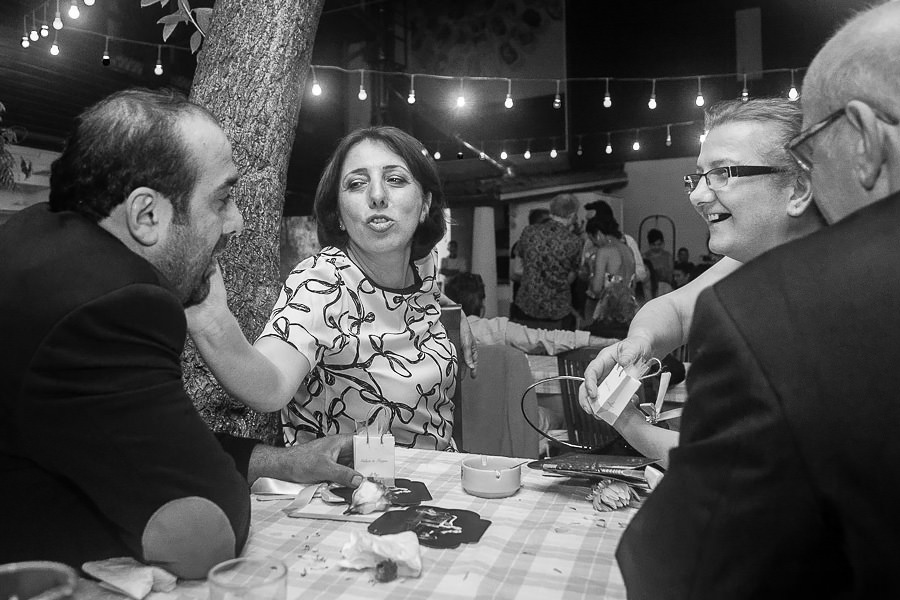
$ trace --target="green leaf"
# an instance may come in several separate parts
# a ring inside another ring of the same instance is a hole
[[[174,13],[161,17],[157,22],[157,24],[176,24],[182,22],[187,22],[187,18],[182,15],[178,13]]]
[[[160,3],[162,7],[166,7],[169,1],[170,0],[161,0]]]
[[[197,22],[201,30],[207,32],[209,27],[210,19],[211,21],[212,8],[199,8],[194,10],[194,14]]]
[[[141,0],[141,7],[147,7],[160,2],[160,0]]]
[[[167,41],[179,23],[177,22],[173,23],[165,23],[163,30],[163,41]]]
[[[198,50],[202,42],[202,36],[200,31],[196,31],[191,35],[190,42],[190,46],[192,54],[195,54]]]

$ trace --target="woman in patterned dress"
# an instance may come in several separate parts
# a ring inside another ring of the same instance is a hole
[[[218,380],[228,392],[257,411],[281,410],[285,439],[289,445],[330,434],[354,433],[358,422],[387,421],[398,445],[442,450],[452,447],[453,394],[456,383],[456,352],[439,320],[441,293],[437,285],[438,267],[434,247],[446,231],[445,204],[436,167],[419,141],[394,127],[373,127],[355,131],[342,139],[325,169],[318,185],[314,208],[322,251],[298,264],[287,277],[265,328],[252,347],[242,336],[233,317],[222,313],[222,307],[202,307],[205,319],[193,317],[192,334]],[[217,297],[204,304],[225,302],[220,275],[216,276]]]

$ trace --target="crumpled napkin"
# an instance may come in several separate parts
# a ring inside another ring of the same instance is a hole
[[[101,585],[137,600],[141,600],[152,591],[159,592],[170,592],[176,587],[177,578],[167,571],[159,567],[144,564],[131,557],[120,557],[98,561],[86,562],[81,567],[83,571],[101,581]]]
[[[306,488],[309,487],[308,484],[302,484],[266,477],[260,477],[251,485],[251,494],[293,497]]]
[[[341,552],[344,558],[339,564],[342,567],[357,570],[373,568],[379,563],[388,558],[397,564],[397,577],[419,577],[422,569],[419,541],[415,533],[411,531],[379,536],[364,532],[351,531],[350,539],[342,548]]]

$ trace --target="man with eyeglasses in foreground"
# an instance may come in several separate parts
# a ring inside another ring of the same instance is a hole
[[[697,297],[702,291],[765,251],[813,232],[824,226],[824,221],[813,203],[808,175],[798,166],[783,146],[801,131],[802,112],[797,104],[786,99],[762,98],[743,102],[736,100],[721,102],[707,110],[705,122],[708,133],[697,160],[697,173],[684,176],[685,189],[693,206],[709,227],[709,249],[726,256],[694,280],[676,290],[648,302],[634,317],[624,340],[601,351],[585,372],[586,385],[581,389],[580,404],[584,410],[599,419],[604,413],[595,401],[597,386],[618,362],[625,368],[654,356],[661,358],[686,342]],[[667,466],[670,450],[678,444],[679,432],[651,425],[637,407],[629,405],[612,425],[633,447],[646,456],[659,458],[662,466]]]
[[[803,92],[804,131],[787,146],[811,177],[815,202],[831,226],[759,257],[699,296],[690,341],[696,353],[688,379],[689,400],[683,417],[680,445],[672,451],[669,471],[629,525],[616,554],[631,598],[899,598],[900,582],[893,573],[900,551],[900,515],[895,507],[900,488],[898,424],[900,420],[898,342],[900,335],[900,126],[900,2],[890,2],[860,13],[837,33],[814,58],[805,78]]]

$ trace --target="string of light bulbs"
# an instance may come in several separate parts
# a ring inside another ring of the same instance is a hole
[[[697,80],[697,94],[693,101],[699,108],[705,105],[702,82],[722,78],[743,78],[741,97],[745,101],[749,99],[748,79],[767,75],[790,73],[790,87],[787,97],[794,102],[800,98],[796,85],[796,74],[804,68],[777,68],[738,73],[725,73],[677,76],[635,77],[515,78],[492,76],[465,76],[368,69],[351,69],[330,65],[310,65],[311,80],[310,93],[317,98],[327,93],[317,75],[323,71],[333,71],[359,77],[358,99],[363,102],[369,98],[365,83],[374,76],[407,78],[409,82],[407,101],[410,105],[416,104],[416,81],[425,79],[459,83],[454,104],[459,110],[471,105],[466,95],[467,84],[488,83],[503,83],[505,90],[503,105],[508,111],[515,107],[515,88],[531,84],[547,84],[548,90],[554,90],[551,106],[556,110],[563,108],[562,83],[603,83],[604,91],[602,102],[603,108],[612,108],[613,100],[610,84],[649,84],[648,110],[656,110],[660,102],[656,83]],[[28,28],[28,13],[23,15],[23,33],[21,44],[25,49],[43,38],[49,38],[51,25],[54,30],[50,53],[56,57],[60,52],[58,33],[64,26],[61,16],[61,2],[70,4],[66,16],[74,20],[80,17],[79,0],[47,0],[42,6],[31,11],[31,29]],[[582,139],[594,136],[606,136],[605,154],[613,154],[612,136],[630,132],[634,134],[632,151],[640,151],[640,133],[658,129],[666,129],[666,147],[672,144],[671,128],[695,125],[695,120],[661,125],[628,128],[599,132],[572,134],[578,141],[577,156],[583,155]],[[153,71],[158,77],[164,73],[162,54],[163,45],[189,53],[190,48],[169,44],[158,44],[98,33],[70,26],[65,28],[82,34],[104,38],[104,50],[100,61],[107,67],[111,62],[110,41],[156,48],[157,52]],[[550,158],[556,158],[559,153],[555,142],[558,137],[489,140],[492,145],[510,145],[524,142],[525,150],[522,154],[526,160],[532,158],[531,143],[541,139],[551,139]],[[434,158],[440,159],[440,141],[425,144],[434,147]],[[48,7],[52,8],[55,2],[55,17],[49,26],[47,21]],[[504,146],[499,154],[504,161],[510,154]],[[87,7],[93,6],[96,0],[80,0]],[[698,138],[701,143],[705,137],[705,132]],[[38,26],[38,12],[43,18]]]
[[[515,154],[519,154],[527,161],[533,157],[532,147],[539,139],[550,139],[549,159],[555,159],[561,154],[556,143],[560,136],[539,138],[535,137],[480,141],[477,145],[460,139],[457,135],[456,142],[441,140],[422,140],[424,147],[423,154],[428,156],[429,152],[436,161],[445,158],[440,149],[451,145],[461,146],[469,150],[473,157],[477,156],[481,160],[490,159],[491,153],[487,150],[492,146],[499,149],[499,160],[507,160]],[[577,133],[573,135],[577,142],[576,155],[580,157],[584,154],[583,141],[587,138],[596,137],[607,140],[604,151],[607,155],[613,154],[614,148],[612,141],[614,135],[621,138],[621,134],[632,134],[630,147],[633,152],[641,151],[641,137],[644,133],[659,130],[666,130],[665,147],[671,147],[673,142],[672,129],[695,126],[701,121],[691,120],[648,126],[615,129],[602,131]],[[525,147],[524,152],[511,153],[513,147]],[[456,154],[457,159],[465,158],[465,153],[461,148]],[[706,130],[698,138],[699,143],[704,142]]]
[[[351,69],[329,65],[311,65],[311,94],[318,97],[324,95],[326,91],[317,76],[317,71],[329,70],[347,74],[359,74],[360,80],[358,99],[365,100],[368,96],[365,87],[365,74],[391,77],[409,78],[408,104],[415,104],[417,99],[415,86],[416,78],[453,82],[458,80],[459,86],[454,104],[459,108],[465,107],[468,102],[465,91],[467,82],[498,82],[506,84],[506,92],[503,104],[506,109],[514,109],[513,83],[539,83],[555,84],[555,93],[551,104],[554,109],[562,109],[561,83],[604,82],[605,88],[602,104],[604,108],[610,108],[612,104],[612,96],[610,90],[610,82],[623,83],[650,83],[650,91],[647,107],[652,111],[658,107],[657,82],[697,81],[697,93],[694,102],[699,108],[705,105],[702,86],[704,80],[743,77],[742,99],[748,99],[750,94],[747,85],[747,78],[782,73],[790,73],[791,83],[788,98],[793,101],[800,98],[795,82],[795,75],[803,68],[773,68],[754,71],[681,76],[637,77],[586,77],[564,78],[513,78],[494,76],[459,76],[370,69]]]

